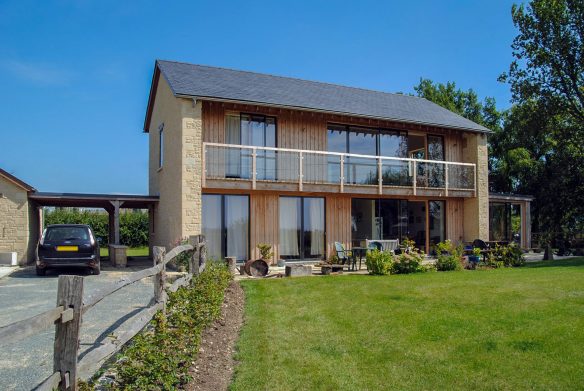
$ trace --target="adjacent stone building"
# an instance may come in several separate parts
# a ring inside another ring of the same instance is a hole
[[[36,207],[31,207],[28,197],[30,193],[36,191],[33,187],[5,171],[0,168],[0,263],[5,264],[11,264],[15,252],[16,262],[20,265],[28,264],[28,260],[34,257],[35,247],[38,240],[38,225],[39,227],[38,215]]]

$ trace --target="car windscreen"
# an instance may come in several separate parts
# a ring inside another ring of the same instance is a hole
[[[45,235],[45,241],[71,240],[83,240],[87,241],[90,240],[90,235],[88,229],[83,227],[49,227]]]

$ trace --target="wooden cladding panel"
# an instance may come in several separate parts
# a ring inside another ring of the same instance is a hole
[[[326,226],[327,258],[334,254],[334,242],[341,242],[347,249],[351,248],[351,198],[348,196],[326,196]]]
[[[458,162],[462,162],[462,138],[461,134],[457,132],[453,132],[444,136],[445,152],[445,159],[448,161]]]
[[[464,236],[463,227],[463,212],[464,214],[463,199],[447,199],[446,202],[446,239],[450,239],[451,241],[456,242],[462,241]]]
[[[205,101],[203,101],[203,125],[204,133],[203,138],[205,142],[225,143],[225,114],[230,111],[235,112],[254,113],[277,117],[277,147],[284,148],[323,151],[327,150],[327,123],[338,123],[370,127],[416,131],[421,131],[444,136],[445,150],[445,157],[447,161],[462,162],[462,131],[452,130],[429,126],[338,115],[283,109],[254,105]]]
[[[279,198],[277,194],[269,194],[250,194],[250,251],[251,259],[259,259],[260,254],[256,246],[261,243],[271,244],[274,254],[273,261],[275,262],[279,257],[279,213],[278,202]]]

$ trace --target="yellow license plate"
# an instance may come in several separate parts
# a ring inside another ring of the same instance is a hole
[[[70,252],[74,252],[78,251],[78,246],[57,246],[57,251]]]

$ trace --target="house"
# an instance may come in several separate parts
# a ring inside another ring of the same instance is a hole
[[[19,264],[23,265],[33,258],[35,253],[38,236],[38,215],[35,208],[30,207],[29,194],[36,192],[34,188],[20,179],[0,168],[0,264],[14,265]]]
[[[156,61],[144,127],[149,136],[149,193],[160,198],[154,213],[154,244],[166,246],[187,235],[206,234],[210,255],[216,257],[235,256],[239,260],[258,257],[256,244],[267,243],[273,246],[276,258],[305,261],[330,257],[335,241],[350,247],[361,244],[366,239],[412,239],[428,253],[435,244],[446,239],[465,241],[489,238],[489,205],[487,151],[488,129],[422,98],[270,75],[168,61]]]

